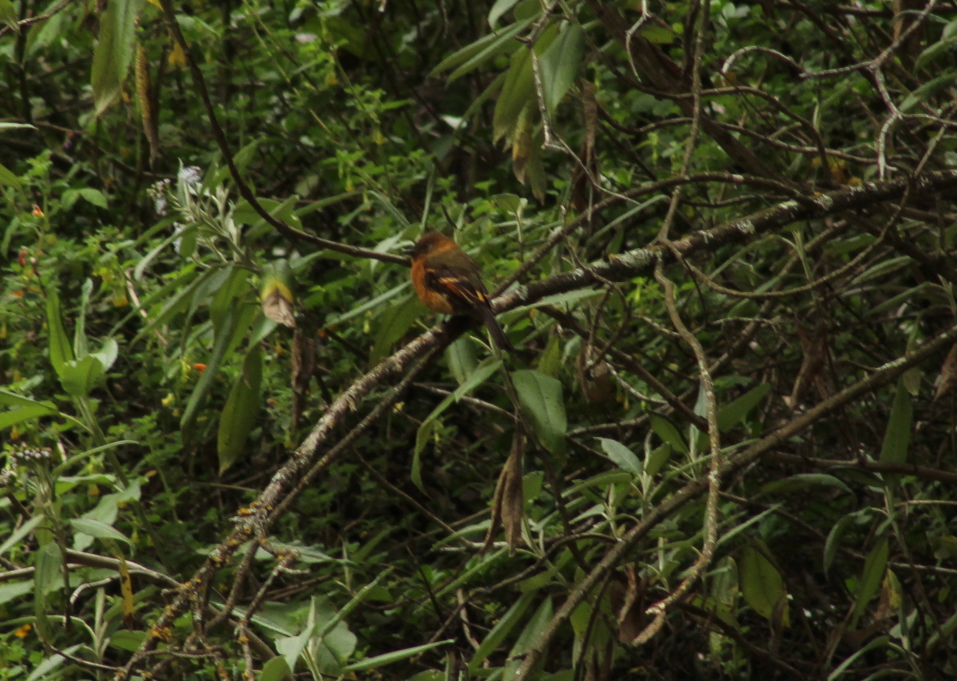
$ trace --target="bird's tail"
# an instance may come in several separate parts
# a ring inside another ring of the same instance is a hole
[[[481,306],[482,314],[482,319],[490,334],[494,343],[499,349],[513,354],[516,352],[514,347],[505,334],[502,328],[497,321],[493,312],[488,305]]]

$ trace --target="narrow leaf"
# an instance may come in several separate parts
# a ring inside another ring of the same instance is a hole
[[[897,389],[886,429],[879,460],[883,463],[906,463],[912,425],[912,410],[911,397],[906,388],[904,381],[900,379]],[[900,474],[884,474],[884,478],[888,485],[894,486],[900,478]]]
[[[4,166],[0,163],[0,186],[12,186],[19,190],[22,190],[22,186],[18,177]]]
[[[668,417],[654,413],[650,413],[649,418],[652,429],[665,443],[671,446],[675,450],[687,454],[689,450],[687,445],[679,430]]]
[[[89,518],[75,518],[68,521],[76,532],[84,533],[97,538],[123,541],[128,544],[132,545],[131,541],[121,532],[115,528],[103,522]]]
[[[97,115],[101,114],[114,103],[120,94],[133,56],[133,51],[136,21],[141,5],[141,0],[111,0],[106,11],[100,18],[100,30],[96,47],[94,50],[92,72],[92,87]]]
[[[259,408],[261,392],[262,366],[262,355],[260,345],[256,343],[247,354],[244,360],[242,372],[235,378],[221,416],[217,440],[217,449],[219,461],[219,471],[221,476],[239,457],[245,448],[247,439],[256,424],[256,418]]]
[[[735,400],[720,408],[717,419],[719,431],[724,432],[743,421],[746,415],[755,407],[771,388],[771,384],[765,383],[754,388]]]
[[[889,552],[889,544],[887,539],[883,537],[869,553],[865,563],[862,575],[855,594],[855,603],[851,626],[852,630],[856,628],[859,619],[870,601],[877,592],[884,578]]]
[[[497,623],[482,642],[468,664],[468,670],[473,676],[484,660],[488,658],[516,625],[537,594],[533,591],[522,595],[519,600],[515,603]]]

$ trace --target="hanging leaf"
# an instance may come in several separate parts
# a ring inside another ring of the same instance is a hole
[[[259,410],[261,392],[262,366],[262,355],[260,345],[255,343],[244,359],[242,372],[235,378],[221,416],[218,430],[217,445],[220,476],[235,463],[245,448],[247,439],[256,424],[256,417]]]
[[[135,68],[137,98],[140,110],[142,127],[150,148],[150,166],[154,167],[159,148],[158,125],[152,92],[152,84],[150,74],[148,57],[142,44],[137,44]]]
[[[546,597],[521,632],[507,657],[502,678],[507,679],[514,678],[522,664],[527,653],[541,637],[553,614],[553,606],[551,597]],[[530,678],[541,678],[538,673],[545,663],[542,657],[533,668]]]
[[[910,395],[903,380],[899,380],[894,400],[891,409],[879,459],[883,463],[906,463],[912,426],[912,407]],[[900,478],[900,474],[884,474],[883,477],[889,486],[895,486]]]
[[[775,617],[775,608],[780,609],[779,603],[783,602],[784,609],[780,617],[785,626],[789,626],[789,620],[786,599],[787,595],[781,575],[772,563],[756,547],[748,546],[744,548],[739,566],[739,574],[742,593],[749,606],[762,616],[769,620]]]
[[[100,29],[97,44],[94,50],[91,81],[95,104],[96,114],[100,115],[115,102],[120,95],[133,55],[133,51],[136,22],[143,0],[111,0],[100,21]]]
[[[889,552],[889,544],[887,538],[882,538],[870,552],[865,562],[864,568],[855,595],[854,610],[850,629],[856,629],[858,621],[870,601],[874,597],[884,578]]]
[[[649,417],[651,428],[665,443],[670,445],[675,450],[685,454],[689,452],[688,446],[678,429],[669,418],[661,414],[651,413]]]
[[[1,23],[7,26],[13,31],[18,34],[20,33],[20,29],[18,21],[18,14],[13,4],[10,0],[0,0],[0,23]]]
[[[512,449],[503,470],[503,486],[501,515],[510,555],[514,555],[516,549],[521,539],[521,529],[523,517],[524,502],[523,489],[523,474],[524,438],[520,429],[516,429]]]
[[[765,383],[754,388],[735,400],[720,408],[717,417],[719,431],[724,432],[743,421],[747,414],[755,407],[771,388],[771,384]]]
[[[477,368],[479,363],[475,351],[473,343],[467,338],[462,337],[450,344],[445,353],[449,369],[458,384],[460,385],[464,384]]]
[[[394,344],[405,335],[419,317],[426,311],[424,306],[417,296],[411,296],[404,301],[386,308],[377,316],[375,343],[369,357],[370,365],[375,365],[382,357],[386,356]]]
[[[514,39],[531,23],[527,18],[499,31],[491,33],[457,51],[438,64],[428,75],[433,76],[450,69],[455,69],[448,77],[450,83],[503,53],[520,49],[522,45]]]
[[[562,386],[561,382],[534,370],[521,370],[513,373],[512,377],[522,410],[533,426],[540,442],[551,454],[562,455],[565,450],[565,435],[567,428],[567,422],[563,399]]]
[[[489,657],[517,624],[532,601],[537,595],[536,591],[523,594],[501,618],[481,643],[468,664],[469,674],[474,676],[483,661]]]
[[[260,289],[260,297],[263,313],[267,318],[291,328],[296,328],[295,309],[294,276],[287,260],[283,259],[264,265]]]
[[[134,619],[135,607],[131,576],[125,558],[120,554],[118,569],[120,576],[120,582],[122,601],[122,617],[124,626],[128,629],[133,629],[135,624]]]
[[[494,29],[497,22],[503,15],[514,7],[521,0],[496,0],[488,15],[488,24]]]
[[[551,115],[576,78],[582,59],[584,43],[584,32],[579,24],[565,22],[559,35],[542,55],[539,61],[544,98],[546,109]]]
[[[936,388],[934,399],[935,401],[952,389],[957,385],[957,342],[951,348],[947,355],[941,368],[940,374],[935,382]]]
[[[12,186],[19,190],[22,190],[22,186],[19,178],[4,166],[0,163],[0,186]]]

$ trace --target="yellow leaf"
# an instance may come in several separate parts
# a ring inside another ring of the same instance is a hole
[[[177,42],[173,45],[173,49],[168,58],[168,62],[171,66],[178,67],[185,67],[187,64],[186,56],[180,44]]]

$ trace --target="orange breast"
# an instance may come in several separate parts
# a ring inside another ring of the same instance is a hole
[[[424,304],[429,308],[434,311],[446,314],[452,314],[454,309],[445,296],[441,293],[434,290],[427,286],[426,282],[425,267],[421,259],[415,259],[411,269],[412,280],[415,291]]]

